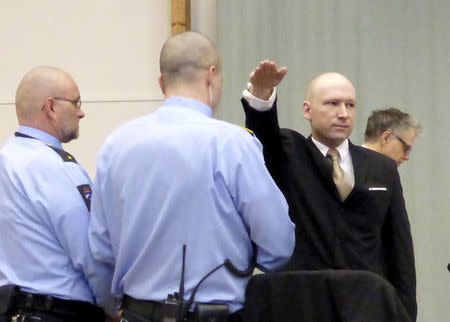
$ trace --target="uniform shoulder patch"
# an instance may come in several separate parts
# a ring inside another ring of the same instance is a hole
[[[89,184],[83,184],[85,185],[81,185],[77,186],[77,188],[86,205],[86,206],[88,209],[89,212],[91,207],[91,202],[92,190]]]
[[[241,128],[245,130],[251,135],[255,137],[255,135],[253,131],[245,127],[241,126]]]
[[[65,162],[72,162],[77,163],[76,159],[69,153],[61,149],[55,147],[51,145],[48,145],[48,147],[49,147],[55,151],[62,159]]]

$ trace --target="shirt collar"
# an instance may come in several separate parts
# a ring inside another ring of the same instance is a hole
[[[176,96],[165,99],[164,104],[166,106],[179,106],[193,110],[197,111],[211,118],[212,118],[213,113],[211,108],[207,105],[199,101],[194,99]]]
[[[20,125],[22,126],[19,126],[18,132],[32,137],[39,140],[48,145],[50,145],[60,149],[63,149],[60,140],[46,132],[31,127]]]
[[[345,139],[336,149],[339,153],[341,161],[342,160],[346,159],[349,155],[349,146],[348,139]],[[311,136],[311,138],[313,142],[325,157],[327,153],[330,148],[325,145],[322,143],[316,140]]]

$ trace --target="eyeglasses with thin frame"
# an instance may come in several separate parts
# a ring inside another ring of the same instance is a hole
[[[63,97],[53,97],[53,99],[62,101],[66,101],[71,103],[79,109],[81,108],[81,104],[82,104],[81,98],[79,98],[75,100],[71,100],[67,98]]]
[[[409,154],[412,150],[413,147],[398,136],[392,133],[391,133],[394,137],[400,141],[403,147],[404,151],[405,154]]]

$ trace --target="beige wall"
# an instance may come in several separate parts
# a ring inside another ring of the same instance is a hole
[[[2,4],[0,12],[0,41],[2,45],[0,64],[0,144],[1,147],[17,128],[17,123],[14,108],[14,94],[19,81],[28,70],[38,65],[50,65],[62,68],[71,73],[79,87],[86,117],[80,124],[80,138],[65,146],[85,167],[93,177],[95,170],[96,156],[102,143],[110,131],[125,121],[146,113],[154,109],[163,98],[157,82],[159,71],[158,59],[161,46],[170,33],[170,0],[82,0],[72,1],[50,0],[33,1],[23,0],[10,1],[0,0]]]
[[[191,27],[192,31],[199,31],[207,35],[214,40],[216,39],[217,30],[216,19],[217,0],[191,0]]]

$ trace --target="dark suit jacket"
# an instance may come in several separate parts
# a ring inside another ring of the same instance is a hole
[[[415,268],[412,239],[399,176],[396,163],[388,157],[348,142],[353,164],[355,177],[355,185],[348,197],[342,202],[332,178],[332,172],[330,164],[311,140],[292,130],[279,128],[276,105],[269,111],[259,112],[251,108],[243,98],[242,101],[246,116],[246,126],[253,131],[263,145],[266,164],[272,176],[287,200],[292,221],[296,224],[296,246],[290,262],[284,270],[352,269],[372,271],[385,277],[395,288],[411,318],[415,321],[417,313]]]

